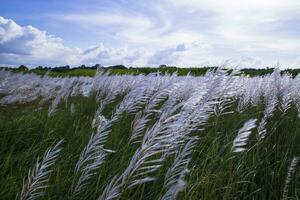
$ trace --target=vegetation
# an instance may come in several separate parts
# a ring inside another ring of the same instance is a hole
[[[52,68],[48,67],[42,67],[40,66],[35,68],[29,69],[26,66],[22,65],[18,68],[14,68],[2,67],[2,69],[9,70],[13,72],[34,73],[39,75],[43,75],[47,73],[49,76],[56,77],[79,76],[87,76],[91,77],[95,76],[97,68],[101,68],[106,73],[112,75],[125,75],[123,74],[137,75],[141,74],[146,75],[152,73],[171,74],[176,73],[180,76],[185,76],[189,74],[193,76],[200,76],[204,75],[208,71],[217,69],[217,67],[191,67],[187,68],[177,67],[173,66],[161,65],[157,68],[158,67],[132,67],[128,68],[123,65],[119,65],[104,67],[98,64],[90,67],[83,65],[76,67],[70,68],[70,66],[65,66]],[[250,68],[246,68],[240,70],[242,74],[247,75],[252,77],[257,76],[261,76],[273,73],[274,68],[255,69]],[[286,69],[281,71],[281,74],[288,73],[295,77],[300,73],[300,69]],[[232,71],[228,69],[229,72]]]
[[[236,76],[236,72],[230,72],[216,69],[200,77],[150,74],[148,76],[116,75],[107,76],[102,70],[93,77],[54,78],[27,73],[0,72],[0,185],[0,199],[28,199],[28,188],[32,188],[32,181],[37,173],[28,173],[29,170],[41,173],[38,194],[39,199],[223,199],[296,199],[300,194],[299,156],[300,128],[299,118],[300,108],[300,77],[293,78],[276,70],[271,74],[259,77]],[[41,169],[42,164],[38,164],[37,159],[48,166]]]

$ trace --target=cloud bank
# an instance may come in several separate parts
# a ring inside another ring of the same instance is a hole
[[[126,48],[105,48],[103,44],[83,50],[79,48],[71,48],[64,45],[62,39],[48,34],[45,32],[31,26],[21,26],[15,23],[13,20],[0,17],[0,59],[2,65],[14,65],[18,64],[39,65],[59,65],[68,64],[73,65],[102,63],[108,65],[118,63],[129,64],[133,62],[138,62],[141,58],[141,52],[137,51],[131,51]]]

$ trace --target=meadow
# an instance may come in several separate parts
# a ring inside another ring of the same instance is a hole
[[[209,200],[224,199],[298,199],[300,194],[300,175],[299,171],[300,147],[300,77],[275,69],[270,73],[249,77],[238,71],[218,69],[206,69],[199,77],[189,73],[180,76],[176,73],[141,73],[131,74],[113,73],[101,70],[94,70],[94,74],[85,76],[58,76],[41,73],[20,73],[4,70],[0,70],[0,199],[99,199],[103,200],[116,199],[158,199],[162,200],[181,199]]]

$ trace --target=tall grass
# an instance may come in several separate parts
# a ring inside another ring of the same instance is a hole
[[[282,75],[276,69],[271,75],[250,78],[228,73],[219,69],[200,77],[155,74],[134,76],[127,75],[115,76],[107,76],[100,72],[93,78],[84,77],[60,78],[41,77],[33,74],[14,74],[4,71],[0,71],[0,166],[0,199],[13,199],[17,194],[19,199],[30,199],[30,187],[37,183],[37,196],[42,199],[294,199],[300,194],[298,166],[299,145],[300,139],[299,113],[300,77],[291,78],[288,74]],[[60,138],[64,139],[62,150],[56,145],[49,149]],[[35,166],[26,180],[23,186],[23,179],[34,165]],[[45,152],[42,162],[35,160]],[[39,172],[44,172],[46,176],[39,176]],[[41,178],[36,182],[35,176]]]

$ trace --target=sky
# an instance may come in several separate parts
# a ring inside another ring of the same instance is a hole
[[[137,67],[148,66],[157,66],[161,64],[173,65],[185,67],[216,66],[224,65],[234,67],[251,67],[255,68],[280,66],[282,68],[295,68],[300,67],[300,0],[294,0],[144,0],[50,0],[46,1],[30,0],[0,0],[0,65],[11,66],[17,66],[23,64],[34,67],[39,66],[57,66],[66,65],[77,66],[82,64],[91,65],[98,63],[105,66],[120,64]]]

